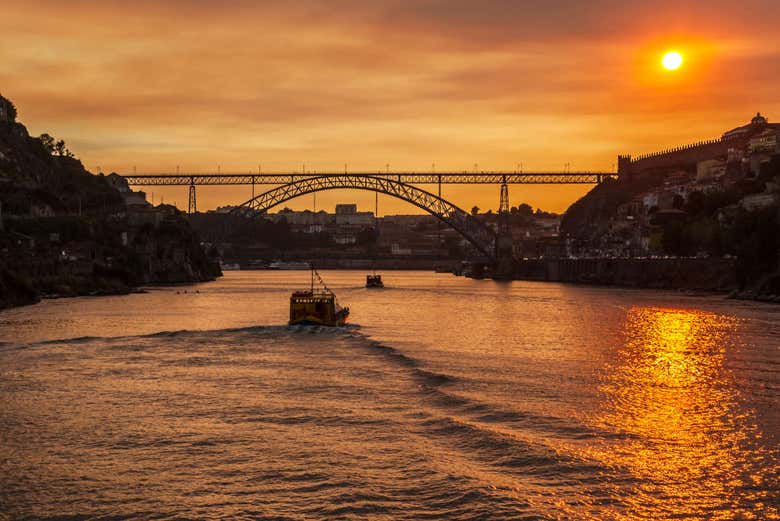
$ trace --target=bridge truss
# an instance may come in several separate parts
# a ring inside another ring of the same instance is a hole
[[[272,207],[299,196],[324,190],[337,189],[362,189],[393,196],[406,201],[431,214],[457,231],[491,261],[496,261],[497,256],[511,255],[507,246],[509,237],[504,237],[504,247],[498,248],[498,235],[490,228],[453,204],[441,198],[441,185],[446,184],[501,184],[501,208],[499,217],[503,217],[500,235],[508,235],[508,211],[509,205],[508,184],[598,184],[611,179],[617,179],[617,174],[612,172],[473,172],[452,172],[430,173],[409,172],[301,173],[294,172],[276,173],[221,174],[185,173],[171,173],[122,175],[130,186],[189,186],[189,213],[197,212],[195,185],[252,185],[252,198],[236,208],[234,212],[254,216],[267,212]],[[275,185],[275,187],[255,197],[255,185]],[[438,195],[421,189],[413,185],[438,185]]]
[[[267,191],[247,201],[233,210],[236,214],[253,215],[265,213],[271,208],[294,198],[319,191],[337,189],[357,189],[373,191],[398,198],[410,203],[427,212],[457,231],[473,245],[481,253],[491,260],[495,259],[496,232],[460,208],[436,195],[406,183],[380,176],[355,174],[341,174],[343,175],[305,176]]]

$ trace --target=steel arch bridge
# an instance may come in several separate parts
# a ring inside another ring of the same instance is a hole
[[[491,260],[496,259],[496,232],[457,206],[434,194],[408,184],[386,177],[361,174],[350,175],[345,174],[336,176],[330,175],[302,177],[269,190],[245,202],[232,211],[237,214],[254,215],[265,213],[273,207],[300,196],[320,191],[336,189],[356,189],[372,191],[398,198],[414,205],[432,215],[457,231],[481,253]]]

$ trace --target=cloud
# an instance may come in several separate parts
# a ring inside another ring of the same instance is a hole
[[[779,59],[778,11],[770,1],[726,2],[554,1],[379,0],[285,1],[79,1],[62,3],[32,0],[6,11],[0,21],[0,86],[19,106],[21,117],[35,133],[48,132],[64,137],[87,164],[157,169],[174,164],[207,165],[239,170],[253,169],[258,160],[281,169],[304,162],[335,170],[347,163],[368,167],[390,163],[397,167],[424,169],[434,161],[442,168],[462,169],[476,163],[508,168],[522,160],[528,168],[551,169],[568,162],[579,168],[609,168],[617,153],[636,153],[714,136],[742,122],[756,109],[780,119]],[[676,76],[658,70],[659,53],[672,46],[684,49],[688,62]],[[550,197],[549,203],[562,210],[560,197]],[[545,206],[543,194],[536,205]]]

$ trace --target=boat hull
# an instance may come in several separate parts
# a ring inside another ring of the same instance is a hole
[[[346,325],[346,318],[334,320],[335,321],[322,320],[315,317],[306,317],[308,318],[303,318],[289,321],[289,325],[315,326],[338,327]]]

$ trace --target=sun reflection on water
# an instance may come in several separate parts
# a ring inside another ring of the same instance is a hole
[[[753,411],[743,407],[737,386],[725,364],[729,336],[739,327],[738,321],[729,317],[692,310],[648,308],[633,308],[628,311],[625,329],[626,340],[613,361],[604,371],[600,388],[603,398],[602,406],[592,423],[621,435],[588,451],[589,455],[616,469],[623,469],[636,478],[633,494],[627,494],[623,509],[626,519],[645,516],[659,520],[663,511],[668,518],[747,519],[780,519],[772,498],[757,497],[756,485],[775,476],[751,475],[746,469],[761,467],[753,464],[756,460],[777,456],[757,450],[751,441],[760,436]],[[763,512],[757,513],[757,504]]]

